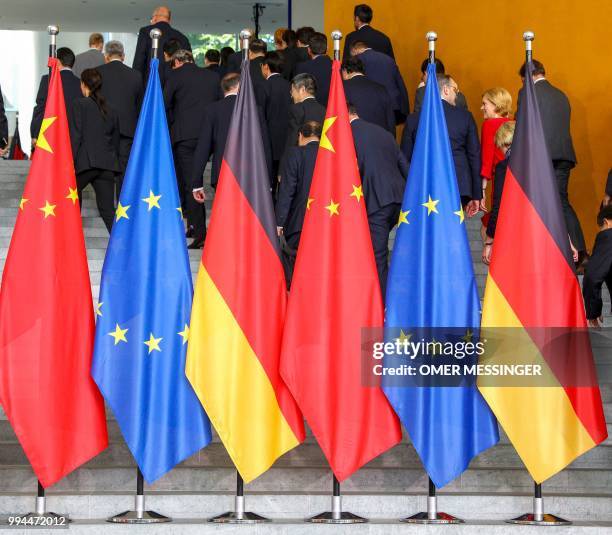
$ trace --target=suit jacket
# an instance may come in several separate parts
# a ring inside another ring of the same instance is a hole
[[[204,113],[206,106],[220,99],[221,95],[220,82],[217,74],[209,70],[201,68],[192,63],[186,63],[182,67],[173,70],[167,81],[163,91],[165,104],[169,118],[171,138],[173,144],[179,141],[198,138]]]
[[[365,25],[358,30],[351,32],[346,36],[343,54],[343,58],[348,58],[350,55],[350,49],[353,43],[359,41],[363,42],[370,48],[394,58],[393,48],[389,37],[382,32],[373,28],[369,25]]]
[[[415,97],[414,110],[415,113],[420,112],[420,111],[425,93],[425,86],[421,86],[416,89]],[[468,109],[467,102],[464,94],[460,92],[457,95],[455,106],[466,110]]]
[[[159,40],[159,47],[158,56],[160,59],[160,64],[163,63],[163,48],[164,44],[168,39],[175,38],[181,43],[181,48],[186,50],[191,51],[191,46],[186,36],[179,31],[173,28],[166,22],[162,21],[155,24],[142,27],[139,31],[135,53],[132,67],[142,73],[143,80],[147,81],[151,57],[151,51],[152,41],[150,37],[150,31],[154,28],[161,30],[162,34]]]
[[[283,154],[287,140],[289,125],[289,111],[292,105],[292,100],[290,94],[290,83],[278,73],[271,76],[267,79],[262,87],[263,93],[262,97],[264,114],[270,138],[272,155],[273,161],[279,161]]]
[[[49,75],[47,74],[42,76],[40,82],[32,117],[30,128],[30,133],[32,138],[37,138],[40,130],[45,109],[49,82]],[[72,101],[83,96],[81,91],[79,78],[76,77],[70,69],[65,69],[60,71],[62,82],[66,110],[70,109]]]
[[[229,95],[211,104],[205,109],[194,157],[191,185],[193,189],[203,187],[203,174],[208,161],[212,155],[211,185],[216,188],[218,181],[231,119],[237,98],[236,95]],[[257,108],[261,127],[267,166],[270,174],[272,169],[270,144],[264,117],[261,109]]]
[[[328,99],[331,80],[332,59],[325,55],[321,55],[307,61],[296,64],[295,75],[305,73],[310,74],[315,77],[317,85],[316,98],[326,108]]]
[[[373,81],[364,76],[355,76],[352,78],[344,81],[345,96],[347,101],[354,105],[360,118],[368,122],[376,124],[395,136],[395,116],[389,96],[384,86]]]
[[[606,184],[605,190],[605,194],[611,197],[612,197],[612,169],[610,169],[607,179]]]
[[[210,64],[209,66],[205,67],[205,69],[213,72],[219,75],[220,69],[220,68],[219,64]]]
[[[405,84],[398,67],[393,58],[385,54],[369,48],[357,56],[364,63],[366,77],[369,79],[385,86],[391,100],[394,111],[404,116],[408,115],[410,111],[409,106],[409,97]]]
[[[313,142],[301,147],[294,147],[287,153],[281,173],[281,178],[276,209],[276,218],[277,226],[283,227],[283,233],[289,245],[293,248],[297,248],[307,205],[318,149],[318,142]]]
[[[506,152],[506,157],[495,166],[494,177],[493,195],[492,199],[490,215],[487,225],[486,233],[490,238],[494,238],[495,234],[501,200],[509,158],[510,152]]]
[[[612,229],[607,229],[599,232],[596,237],[592,254],[585,268],[583,283],[583,294],[585,305],[587,319],[595,319],[601,316],[603,307],[602,295],[602,287],[605,282],[609,292],[612,292]]]
[[[1,88],[0,89],[0,148],[5,148],[8,143],[8,136],[9,138],[8,129],[8,123],[5,111],[3,98]]]
[[[254,91],[257,99],[259,97],[257,102],[260,107],[264,106],[263,100],[260,100],[264,90],[263,90],[266,80],[263,75],[261,70],[261,66],[265,57],[260,56],[255,58],[249,62],[250,75]]]
[[[80,78],[83,71],[90,68],[95,68],[104,64],[105,61],[103,52],[93,48],[92,48],[76,56],[73,71],[76,76]]]
[[[226,73],[240,73],[243,56],[242,50],[238,50],[228,56]]]
[[[443,100],[442,103],[448,130],[460,195],[466,197],[477,200],[482,198],[482,186],[480,174],[480,146],[476,124],[471,113],[465,109],[454,106]],[[402,152],[409,162],[411,161],[419,119],[419,113],[413,113],[408,118],[402,135],[401,146]]]
[[[407,162],[396,143],[394,136],[379,126],[359,118],[352,121],[351,126],[359,169],[362,181],[364,197],[368,214],[371,214],[388,205],[402,202],[409,167]]]
[[[308,47],[289,47],[279,52],[283,60],[283,69],[282,73],[283,77],[289,81],[293,78],[297,64],[309,60],[307,51]]]
[[[121,171],[118,158],[120,133],[119,124],[119,119],[116,112],[108,105],[106,117],[103,116],[95,101],[89,97],[83,97],[73,101],[69,115],[70,133],[74,164],[75,174],[93,168],[109,170],[117,173]]]
[[[577,161],[570,130],[571,107],[567,96],[545,79],[535,82],[535,91],[543,126],[545,139],[552,160],[562,160],[571,162],[575,164]],[[520,109],[523,92],[522,88],[519,92],[517,105]]]
[[[298,142],[298,135],[300,127],[307,121],[314,121],[319,122],[322,126],[324,121],[326,110],[315,98],[309,98],[300,103],[292,104],[289,109],[288,131],[285,148],[286,152],[292,147],[297,146]]]
[[[97,68],[102,78],[101,92],[109,104],[117,113],[119,117],[120,134],[124,137],[133,138],[134,136],[143,96],[143,84],[141,72],[129,67],[120,61],[114,60]]]

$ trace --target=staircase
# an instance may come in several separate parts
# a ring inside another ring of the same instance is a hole
[[[129,529],[137,533],[158,529],[165,533],[202,533],[206,530],[243,529],[250,533],[309,533],[315,530],[331,530],[335,533],[421,533],[449,529],[456,533],[504,533],[518,530],[525,534],[538,528],[509,526],[500,521],[531,510],[533,485],[519,458],[503,433],[500,443],[475,459],[465,473],[439,492],[439,508],[470,521],[462,526],[415,526],[398,524],[394,521],[426,508],[427,479],[415,451],[406,436],[401,444],[374,460],[343,484],[344,508],[371,519],[370,524],[334,526],[303,524],[300,520],[330,508],[331,475],[321,451],[311,435],[306,442],[283,457],[265,474],[245,487],[248,509],[278,520],[271,524],[240,528],[202,524],[202,520],[232,509],[235,473],[228,455],[216,435],[213,443],[183,463],[146,490],[147,507],[177,519],[172,525],[122,527],[102,522],[104,518],[133,507],[135,484],[135,465],[112,414],[107,412],[110,447],[99,456],[71,474],[48,491],[48,509],[79,519],[69,528],[82,533],[106,533],[112,530]],[[570,518],[576,523],[564,533],[612,534],[612,439],[592,450],[544,484],[546,512]],[[36,479],[4,414],[0,412],[0,516],[33,510]],[[0,161],[0,270],[3,270],[19,200],[29,166],[28,162]],[[82,213],[94,302],[98,295],[102,266],[108,239],[107,231],[98,215],[92,189],[84,191]],[[487,268],[481,262],[480,221],[466,221],[479,289],[482,295]],[[612,374],[602,375],[602,392],[609,432],[612,436]],[[609,349],[594,341],[597,364],[610,364],[612,357]],[[192,271],[195,276],[202,251],[189,251]],[[605,324],[612,327],[609,298],[606,291]]]

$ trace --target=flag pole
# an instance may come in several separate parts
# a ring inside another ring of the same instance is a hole
[[[463,523],[463,520],[447,513],[442,512],[438,512],[437,505],[437,500],[436,487],[431,478],[428,478],[428,486],[427,511],[417,513],[410,517],[401,520],[401,522],[407,523],[426,524],[456,524]],[[428,42],[428,46],[429,64],[435,64],[435,56],[436,42],[438,37],[436,32],[430,31],[425,35]]]
[[[523,514],[517,517],[506,521],[507,523],[525,525],[547,525],[552,526],[571,525],[572,522],[552,514],[548,514],[544,513],[544,507],[541,484],[534,481],[534,489],[533,512]],[[526,30],[523,34],[523,39],[525,43],[525,54],[526,76],[531,76],[532,52],[532,44],[535,38],[534,32]]]
[[[340,487],[340,483],[334,474],[333,477],[332,494],[331,507],[331,511],[324,512],[308,519],[307,522],[315,523],[338,524],[365,523],[369,520],[360,516],[342,510],[342,499]],[[340,61],[340,42],[343,36],[340,30],[335,30],[330,33],[333,41],[333,56],[335,61]]]
[[[139,524],[146,524],[171,522],[172,519],[154,511],[146,510],[145,506],[144,483],[144,477],[139,467],[137,467],[137,473],[135,501],[135,506],[134,510],[128,510],[107,519],[107,522],[114,523]],[[159,43],[159,39],[162,34],[161,30],[154,28],[149,33],[152,43],[152,58],[157,58]]]

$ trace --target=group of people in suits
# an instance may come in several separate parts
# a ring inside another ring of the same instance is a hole
[[[150,24],[140,29],[132,69],[124,64],[124,49],[117,40],[101,45],[99,33],[91,35],[90,50],[76,57],[68,48],[58,49],[66,105],[72,115],[70,123],[79,192],[90,182],[96,191],[100,212],[108,227],[112,226],[113,195],[109,184],[113,184],[118,195],[130,150],[151,58],[150,30],[157,27],[162,33],[159,45],[164,57],[159,69],[170,128],[178,185],[192,248],[202,248],[206,236],[205,189],[202,175],[210,159],[212,188],[216,188],[231,118],[241,81],[240,70],[243,57],[247,56],[261,122],[272,193],[276,203],[278,232],[283,246],[288,282],[297,249],[327,103],[332,67],[326,35],[306,26],[295,31],[281,27],[274,33],[274,50],[269,50],[265,42],[252,36],[246,50],[223,49],[206,51],[203,68],[196,65],[187,37],[172,26],[170,9],[162,6],[155,9]],[[361,3],[353,11],[354,31],[346,36],[341,68],[376,260],[383,292],[386,282],[389,232],[396,225],[414,145],[427,76],[427,59],[421,65],[421,82],[416,90],[412,113],[407,89],[395,61],[391,39],[372,26],[373,10]],[[494,182],[491,213],[483,220],[483,261],[490,261],[504,168],[510,151],[513,129],[511,96],[504,88],[492,88],[484,93],[481,108],[485,119],[481,137],[456,80],[446,72],[443,62],[436,59],[436,71],[462,203],[468,218],[487,209],[484,201],[488,183]],[[543,65],[535,60],[534,78],[546,139],[551,155],[571,242],[582,263],[588,258],[582,230],[567,196],[568,179],[576,160],[570,132],[570,105],[566,96],[546,79]],[[46,74],[41,80],[31,130],[34,143],[40,126],[48,82]],[[401,144],[395,141],[402,124]],[[80,79],[74,73],[81,69]],[[519,74],[524,77],[524,65]]]

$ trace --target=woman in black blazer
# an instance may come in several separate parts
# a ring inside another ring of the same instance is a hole
[[[120,171],[118,156],[120,135],[118,115],[107,104],[100,92],[102,85],[102,78],[96,69],[85,69],[81,75],[81,90],[84,96],[73,101],[70,115],[70,132],[78,193],[80,202],[83,189],[91,183],[96,193],[96,199],[99,212],[109,232],[112,226],[114,217],[114,199],[115,177]]]

